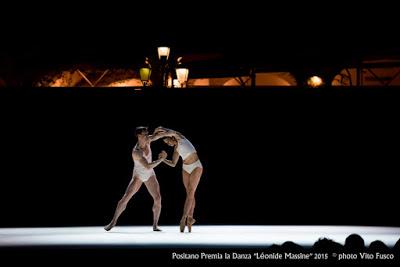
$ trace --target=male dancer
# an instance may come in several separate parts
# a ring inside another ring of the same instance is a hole
[[[161,210],[161,197],[159,185],[154,169],[157,166],[167,157],[167,153],[163,150],[159,155],[158,160],[152,162],[152,152],[150,147],[150,143],[162,137],[156,134],[150,136],[147,127],[137,127],[135,133],[138,141],[133,150],[132,155],[134,163],[134,168],[132,178],[128,186],[124,195],[118,203],[113,217],[110,223],[103,228],[107,231],[111,230],[116,224],[119,217],[125,209],[129,201],[140,188],[143,182],[154,201],[153,210],[153,231],[161,231],[158,227],[158,222]]]

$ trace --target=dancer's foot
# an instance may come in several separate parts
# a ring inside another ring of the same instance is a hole
[[[180,232],[183,233],[186,225],[187,223],[187,216],[183,216],[180,222]]]
[[[156,232],[161,231],[159,232],[163,231],[159,228],[157,227],[159,226],[153,226],[153,231],[158,231]]]
[[[110,231],[115,225],[115,223],[111,222],[111,223],[104,227],[104,228],[106,231]]]
[[[191,232],[192,228],[192,226],[196,221],[193,217],[189,216],[188,216],[187,220],[187,224],[189,232]]]

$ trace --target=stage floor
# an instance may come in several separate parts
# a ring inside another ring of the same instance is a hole
[[[372,241],[381,240],[391,248],[400,237],[400,227],[373,227],[351,226],[237,226],[226,225],[222,226],[197,226],[193,227],[193,233],[179,233],[179,226],[161,226],[162,232],[153,232],[151,226],[117,226],[108,233],[101,227],[70,227],[48,228],[0,228],[0,247],[69,246],[81,246],[96,247],[100,246],[111,247],[115,246],[134,247],[257,247],[268,247],[274,244],[279,245],[286,241],[292,241],[303,246],[311,246],[320,238],[326,237],[344,245],[345,238],[353,233],[358,234],[364,239],[367,247]]]

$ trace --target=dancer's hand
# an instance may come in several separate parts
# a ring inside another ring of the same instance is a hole
[[[167,153],[163,150],[164,151],[160,152],[158,157],[160,158],[158,159],[166,159],[167,157]]]

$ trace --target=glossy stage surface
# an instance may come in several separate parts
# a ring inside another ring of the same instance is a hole
[[[303,246],[311,246],[320,238],[329,238],[339,243],[344,244],[346,238],[351,234],[358,234],[364,239],[366,247],[375,240],[382,240],[387,246],[392,247],[400,237],[400,227],[377,227],[355,226],[267,226],[233,225],[204,226],[194,225],[191,233],[179,233],[179,226],[161,226],[162,232],[153,232],[151,226],[117,226],[107,233],[101,226],[91,227],[64,227],[42,228],[0,228],[0,247],[18,247],[63,246],[112,247],[116,246],[131,247],[268,247],[274,244],[279,245],[287,241],[292,241]]]

